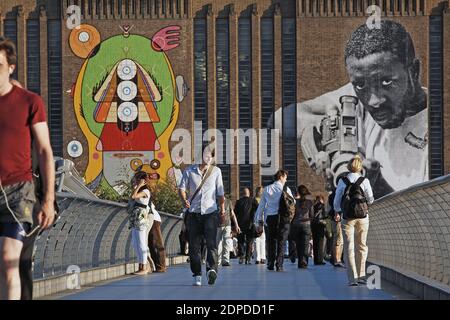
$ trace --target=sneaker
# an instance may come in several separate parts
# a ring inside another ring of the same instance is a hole
[[[243,256],[242,258],[241,256],[239,259],[239,264],[243,264],[244,260]]]
[[[207,272],[208,283],[209,285],[213,285],[215,282],[217,278],[217,274],[215,270],[212,269]]]
[[[255,264],[260,264],[260,261],[257,260],[256,262],[255,260]]]
[[[278,267],[277,265],[276,270],[278,272],[283,272],[284,270],[282,266]]]
[[[230,263],[228,262],[224,262],[223,261],[222,266],[226,267],[230,266]]]
[[[358,286],[358,283],[355,281],[352,282],[351,283],[350,281],[349,286],[354,287]]]
[[[274,269],[274,264],[268,264],[267,269],[271,271],[275,270]]]
[[[345,265],[341,262],[337,263],[335,263],[334,266],[335,267],[345,268]]]
[[[357,283],[363,285],[367,285],[367,280],[364,278],[358,278],[357,281]]]
[[[194,280],[193,286],[200,286],[202,285],[201,281],[202,277],[200,276],[196,276],[195,275]]]

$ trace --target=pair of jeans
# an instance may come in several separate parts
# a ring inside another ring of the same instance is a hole
[[[311,228],[310,223],[300,223],[298,224],[292,224],[293,231],[292,232],[292,236],[295,240],[296,245],[298,262],[298,267],[302,264],[308,265],[309,247],[309,243],[311,236]]]
[[[155,265],[156,271],[166,271],[166,258],[164,244],[162,235],[161,230],[161,222],[157,221],[154,221],[153,225],[150,230],[148,238],[148,244],[151,257]]]
[[[237,236],[238,242],[238,255],[241,259],[245,257],[246,261],[251,261],[251,259],[253,252],[253,251],[254,229],[250,228],[246,229],[248,230],[241,230],[241,233]]]
[[[325,247],[326,243],[325,240],[325,229],[324,231],[325,226],[319,223],[313,223],[312,222],[311,227],[313,242],[314,263],[319,264],[323,262],[326,248]]]
[[[342,227],[344,235],[344,257],[347,269],[348,281],[351,283],[355,282],[359,278],[365,277],[366,273],[366,262],[368,254],[368,248],[366,244],[367,237],[369,226],[369,218],[367,215],[366,218],[360,219],[353,219],[343,220]]]
[[[233,241],[231,235],[231,226],[224,226],[222,227],[218,227],[217,239],[218,245],[218,264],[225,263],[229,263],[230,261],[230,252],[233,248]]]
[[[193,276],[199,276],[202,274],[201,267],[201,245],[204,240],[206,243],[206,271],[212,270],[218,271],[218,255],[217,232],[219,225],[219,216],[218,212],[203,215],[200,213],[189,212],[187,214],[186,225],[189,237],[189,246],[190,266]]]
[[[268,266],[272,268],[275,262],[278,268],[283,268],[284,254],[286,242],[289,236],[290,224],[279,224],[279,214],[276,215],[267,216],[266,221],[268,228]]]
[[[137,255],[138,263],[142,264],[146,264],[149,256],[148,241],[148,234],[153,224],[154,217],[153,214],[149,214],[148,219],[148,228],[131,228],[132,236],[132,242]]]

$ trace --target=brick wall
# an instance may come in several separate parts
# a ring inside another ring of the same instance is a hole
[[[135,25],[131,32],[150,37],[154,32],[167,25],[176,24],[182,27],[180,47],[168,52],[175,74],[184,76],[190,89],[188,95],[180,105],[180,115],[175,128],[186,128],[193,132],[193,17],[202,17],[208,20],[209,26],[208,34],[209,120],[210,126],[216,123],[214,35],[214,19],[218,17],[230,17],[230,78],[236,79],[237,49],[236,20],[242,16],[251,17],[253,29],[257,30],[260,17],[274,17],[274,47],[275,111],[281,108],[282,81],[281,40],[281,20],[285,17],[297,17],[297,101],[304,101],[345,84],[348,80],[343,63],[343,49],[350,33],[367,19],[364,9],[373,1],[349,1],[350,7],[331,7],[332,1],[311,1],[302,0],[280,1],[280,7],[272,0],[223,1],[219,0],[190,0],[180,2],[180,7],[168,8],[163,14],[161,3],[156,9],[152,6],[140,8],[140,1],[136,1],[136,14],[131,7],[127,10],[123,1],[120,15],[117,5],[113,8],[96,7],[94,2],[84,1],[82,22],[95,25],[103,39],[120,33],[119,25],[127,24]],[[422,83],[426,86],[428,74],[428,15],[443,1],[437,0],[428,1],[415,0],[408,3],[417,4],[408,8],[404,5],[391,7],[389,0],[386,7],[382,6],[383,16],[401,22],[412,35],[417,54],[422,62]],[[46,103],[48,94],[47,74],[46,19],[61,18],[66,7],[74,1],[62,1],[63,6],[59,12],[53,0],[39,1],[39,8],[33,0],[5,0],[0,2],[0,21],[7,19],[24,19],[33,18],[41,20],[41,93]],[[69,31],[62,21],[63,63],[63,91],[69,90],[75,81],[83,60],[74,56],[68,45]],[[69,95],[63,92],[64,150],[73,137],[82,142],[85,151],[89,148],[74,117],[72,101]],[[450,173],[450,125],[450,109],[449,64],[444,63],[444,148],[445,172]],[[324,181],[309,168],[298,145],[297,169],[298,183],[306,184],[312,191],[323,192]],[[256,37],[252,38],[253,49],[253,102],[255,110],[253,120],[255,127],[260,124],[259,99],[260,78],[258,76],[260,51],[260,40]],[[231,119],[231,128],[237,127],[238,112],[237,107],[237,90],[235,81],[230,83]],[[444,61],[450,61],[450,43],[447,36],[450,32],[450,19],[447,11],[444,21]],[[239,189],[239,168],[234,164],[231,169],[233,189]],[[86,155],[74,160],[79,171],[83,173],[89,163]],[[18,40],[22,47],[21,56],[26,52],[24,28],[19,28]],[[26,85],[24,60],[19,62],[20,80]],[[260,183],[259,172],[255,165],[253,174],[255,186]],[[283,150],[279,151],[279,163],[282,164]],[[16,18],[19,12],[18,3],[22,6],[20,17]],[[0,32],[4,24],[0,23]]]

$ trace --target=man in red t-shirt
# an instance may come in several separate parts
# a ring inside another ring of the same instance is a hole
[[[10,77],[16,66],[16,52],[14,44],[8,39],[0,37],[0,185],[1,189],[0,198],[0,299],[20,299],[23,292],[20,274],[31,273],[31,263],[22,264],[22,254],[34,245],[33,237],[36,233],[37,228],[46,229],[53,223],[55,213],[54,202],[55,197],[54,192],[55,173],[53,157],[46,120],[44,104],[38,95],[11,84]],[[42,190],[43,195],[40,208],[33,217],[33,210],[36,200],[32,175],[32,169],[31,148],[34,143],[43,183]],[[26,298],[31,298],[31,294],[27,294]],[[28,283],[28,287],[33,285]]]

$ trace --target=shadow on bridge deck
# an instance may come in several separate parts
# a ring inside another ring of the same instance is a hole
[[[286,260],[284,272],[268,271],[264,265],[239,265],[236,260],[232,260],[233,265],[229,267],[220,267],[218,278],[214,286],[208,286],[205,274],[202,280],[203,285],[199,287],[192,286],[193,279],[188,264],[184,264],[170,267],[167,273],[155,273],[144,276],[129,276],[93,287],[83,289],[75,293],[67,292],[63,295],[49,297],[45,299],[82,300],[214,300],[329,300],[374,300],[409,299],[413,297],[395,290],[370,290],[365,286],[351,287],[347,286],[346,269],[338,269],[328,264],[324,266],[310,266],[307,270],[297,269],[296,264],[292,264]],[[382,289],[386,288],[382,282]]]

